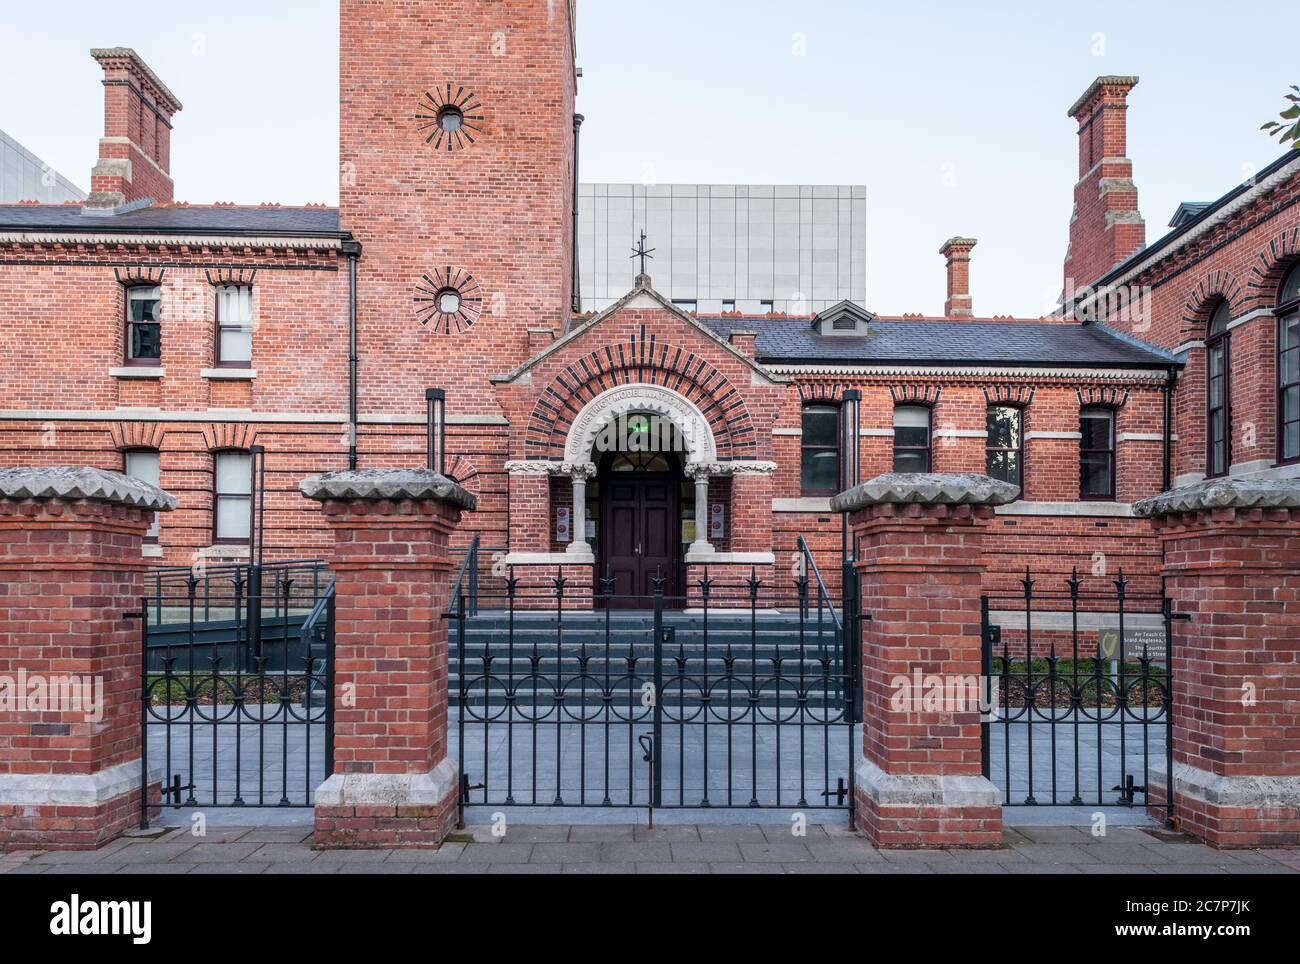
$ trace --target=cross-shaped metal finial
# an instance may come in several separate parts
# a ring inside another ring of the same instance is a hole
[[[646,258],[652,258],[652,252],[658,249],[646,249],[645,244],[647,237],[645,230],[641,229],[639,244],[632,249],[633,253],[632,258],[640,258],[640,269],[639,274],[643,276],[646,272]]]

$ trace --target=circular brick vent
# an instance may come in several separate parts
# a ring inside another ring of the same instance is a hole
[[[437,151],[450,153],[464,149],[474,144],[481,131],[482,105],[474,94],[462,87],[449,83],[424,93],[419,100],[415,114],[417,129],[425,143]]]
[[[467,330],[477,321],[482,309],[482,300],[479,287],[473,276],[464,270],[448,266],[423,275],[415,285],[414,308],[420,324],[439,334],[454,334]]]

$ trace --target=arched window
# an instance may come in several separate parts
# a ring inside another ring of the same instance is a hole
[[[1226,300],[1220,302],[1212,313],[1207,330],[1206,347],[1206,370],[1207,408],[1206,438],[1207,452],[1206,471],[1208,476],[1215,477],[1227,474],[1231,460],[1230,350],[1230,336],[1228,327],[1232,317]]]
[[[1300,262],[1290,269],[1279,291],[1278,302],[1277,364],[1278,378],[1278,461],[1283,462],[1300,461]]]

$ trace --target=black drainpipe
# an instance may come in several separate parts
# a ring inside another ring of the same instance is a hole
[[[580,128],[585,118],[582,114],[576,112],[573,116],[574,142],[573,153],[572,224],[572,279],[571,310],[574,315],[581,313],[579,245],[579,140]]]
[[[1169,491],[1172,487],[1172,394],[1178,378],[1178,370],[1172,367],[1167,370],[1167,376],[1163,388],[1164,416],[1163,461],[1163,491]]]
[[[349,470],[356,470],[358,466],[357,439],[358,431],[358,346],[357,323],[357,273],[361,247],[359,243],[351,241],[344,243],[344,252],[348,258],[348,320],[349,366],[348,370],[349,388],[348,431]]]

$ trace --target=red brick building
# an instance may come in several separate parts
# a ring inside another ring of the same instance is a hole
[[[581,585],[603,571],[642,592],[657,572],[684,593],[700,568],[785,577],[802,534],[834,583],[842,528],[829,503],[840,484],[839,406],[847,389],[861,391],[860,479],[891,471],[981,472],[1015,482],[1024,498],[998,510],[989,534],[991,585],[1009,585],[1028,564],[1041,575],[1128,573],[1140,588],[1154,588],[1162,551],[1149,522],[1132,517],[1130,503],[1204,474],[1300,473],[1300,215],[1300,152],[1293,152],[1212,204],[1191,206],[1168,235],[1148,247],[1125,143],[1126,99],[1137,78],[1099,77],[1069,111],[1079,126],[1080,161],[1060,317],[1024,319],[986,315],[969,288],[973,239],[949,239],[945,316],[881,317],[849,302],[813,317],[687,315],[659,296],[646,275],[623,300],[594,316],[584,314],[574,268],[575,87],[573,5],[511,0],[508,35],[444,31],[448,4],[342,1],[340,207],[192,206],[174,202],[169,140],[183,105],[130,49],[93,50],[105,71],[105,131],[87,205],[0,207],[0,444],[5,465],[74,464],[121,470],[158,482],[180,500],[145,553],[165,565],[247,556],[247,449],[266,447],[268,558],[321,557],[331,542],[316,505],[298,492],[303,477],[341,469],[422,465],[426,387],[447,390],[448,472],[479,498],[455,538],[480,535],[487,565],[564,571]],[[456,20],[500,23],[500,2],[458,0]],[[675,441],[671,452],[643,452],[627,440],[668,426]],[[610,423],[623,443],[607,453]]]

